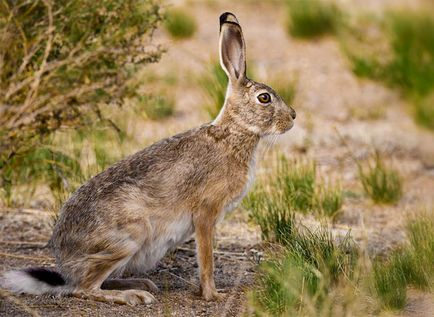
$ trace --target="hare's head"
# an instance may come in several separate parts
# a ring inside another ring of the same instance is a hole
[[[225,102],[221,112],[215,120],[213,124],[229,124],[236,125],[257,135],[262,136],[273,134],[281,134],[289,130],[293,126],[296,115],[295,111],[285,103],[279,95],[271,88],[264,84],[253,81],[246,77],[246,56],[245,45],[242,30],[234,14],[226,12],[220,16],[220,37],[219,42],[220,62],[221,66],[227,75],[229,79]]]

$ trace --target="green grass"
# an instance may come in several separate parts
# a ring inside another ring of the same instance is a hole
[[[283,243],[284,248],[280,255],[274,256],[260,266],[258,280],[259,286],[251,295],[251,300],[258,315],[262,313],[274,316],[312,315],[319,316],[325,311],[334,309],[329,296],[331,290],[344,280],[352,280],[358,260],[358,254],[349,235],[343,238],[341,242],[336,242],[326,228],[321,228],[315,231],[311,231],[306,228],[298,229],[293,222],[291,228]]]
[[[262,192],[261,196],[256,195],[248,200],[249,208],[253,211],[254,219],[260,226],[263,239],[271,244],[266,259],[259,267],[255,289],[250,292],[250,307],[257,316],[313,316],[362,315],[377,314],[382,310],[402,310],[407,302],[407,291],[410,286],[428,292],[434,291],[434,213],[417,213],[407,220],[406,231],[409,242],[391,252],[388,256],[369,259],[367,253],[355,244],[349,234],[338,239],[334,238],[327,227],[322,227],[315,230],[304,227],[297,221],[294,212],[279,197]]]
[[[299,212],[303,214],[312,213],[321,216],[325,216],[332,219],[336,218],[342,208],[343,200],[343,193],[340,185],[336,185],[329,181],[317,180],[317,170],[315,162],[312,161],[288,160],[285,156],[281,155],[276,158],[276,168],[272,173],[273,177],[269,180],[264,181],[248,194],[246,198],[243,202],[244,206],[251,212],[252,217],[261,227],[263,234],[268,238],[273,235],[276,237],[280,236],[279,229],[282,223],[291,222],[290,215],[294,212]],[[285,213],[281,212],[285,209]]]
[[[179,9],[170,9],[166,15],[166,19],[164,24],[165,28],[173,38],[178,39],[184,39],[189,38],[193,36],[197,29],[197,25],[195,19],[187,10]]]
[[[384,21],[384,31],[391,52],[380,54],[361,54],[357,51],[349,50],[349,55],[353,65],[353,70],[356,75],[384,82],[388,85],[399,89],[413,104],[413,112],[417,123],[434,131],[434,101],[432,96],[434,89],[434,16],[427,11],[407,11],[389,12]],[[380,43],[384,41],[376,41]]]
[[[3,166],[2,181],[1,195],[0,197],[6,206],[20,206],[28,204],[34,193],[39,183],[46,183],[52,192],[57,192],[62,188],[69,185],[68,179],[76,175],[82,175],[81,168],[78,161],[69,155],[47,144],[38,148],[32,148],[13,157],[6,166]],[[21,196],[19,199],[14,196]]]
[[[410,285],[415,288],[427,291],[432,291],[434,283],[434,213],[423,212],[412,216],[407,220],[406,232],[409,240],[409,244],[393,252],[386,260],[380,259],[375,260],[373,266],[373,287],[381,306],[385,309],[392,309],[397,310],[401,309],[405,306],[407,297],[407,289]]]
[[[402,195],[402,179],[398,171],[391,167],[385,165],[379,153],[377,151],[368,164],[364,168],[361,163],[358,163],[359,178],[366,194],[376,203],[394,204],[398,202]]]
[[[342,14],[339,8],[333,3],[327,2],[320,0],[297,0],[295,1],[287,1],[288,17],[288,31],[292,36],[302,38],[309,38],[318,37],[327,34],[332,34],[336,33],[341,22]]]
[[[175,105],[173,99],[166,96],[152,95],[146,95],[142,96],[139,96],[137,100],[138,100],[137,109],[145,118],[152,120],[160,120],[169,117],[173,114]]]
[[[326,185],[322,184],[320,186],[317,194],[318,200],[317,204],[320,208],[320,212],[327,217],[332,219],[336,218],[339,214],[341,210],[343,203],[343,194],[342,187],[338,184],[336,185],[331,183]]]
[[[267,191],[263,188],[258,186],[255,190],[251,191],[243,201],[244,207],[250,211],[250,215],[254,222],[259,225],[261,231],[261,235],[264,240],[271,241],[275,241],[281,243],[286,240],[294,226],[294,214],[290,205],[280,191]]]
[[[381,304],[382,308],[387,309],[401,309],[405,306],[407,295],[407,285],[405,275],[402,269],[402,262],[406,260],[398,251],[395,255],[391,256],[388,262],[375,262],[373,266],[373,276],[375,292]]]
[[[296,161],[290,162],[283,156],[279,159],[277,171],[275,187],[280,188],[283,192],[283,196],[287,203],[295,210],[305,213],[309,212],[314,208],[315,202],[316,172],[316,164],[313,162],[304,162]]]

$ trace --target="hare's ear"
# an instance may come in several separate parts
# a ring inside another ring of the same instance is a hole
[[[236,17],[232,13],[226,12],[220,16],[220,37],[219,41],[220,63],[227,75],[231,83],[241,82],[246,76],[246,60],[245,45],[241,28]]]

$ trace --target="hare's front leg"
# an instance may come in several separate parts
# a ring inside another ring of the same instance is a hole
[[[221,299],[221,295],[217,291],[215,287],[214,277],[213,248],[213,237],[214,233],[215,219],[211,219],[210,215],[202,213],[197,215],[193,218],[195,229],[195,235],[197,247],[200,278],[201,293],[203,298],[208,301]]]

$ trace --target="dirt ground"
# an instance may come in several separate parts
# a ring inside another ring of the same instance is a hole
[[[287,36],[285,29],[285,10],[275,2],[229,1],[213,2],[189,1],[188,8],[195,15],[198,25],[197,34],[191,39],[183,41],[172,41],[161,31],[157,32],[156,39],[168,46],[168,52],[157,65],[153,65],[149,70],[163,75],[173,73],[180,77],[174,91],[176,98],[176,113],[163,123],[153,122],[147,126],[135,129],[138,139],[144,139],[148,143],[198,125],[209,120],[203,108],[204,99],[200,88],[193,85],[191,79],[204,72],[210,60],[217,58],[218,16],[225,11],[234,11],[243,27],[247,48],[248,65],[254,65],[256,74],[262,78],[275,78],[297,79],[297,91],[293,106],[297,112],[296,126],[278,140],[276,147],[290,157],[302,157],[316,160],[321,173],[333,179],[339,179],[348,195],[345,199],[342,215],[333,226],[334,235],[343,235],[350,229],[357,242],[366,244],[370,254],[383,254],[405,240],[403,222],[407,213],[425,207],[432,207],[434,202],[434,134],[416,126],[411,117],[408,105],[399,93],[376,83],[355,77],[336,40],[328,37],[312,41],[294,40]],[[254,285],[254,274],[259,240],[259,230],[247,222],[246,215],[237,210],[219,226],[216,242],[216,285],[227,294],[222,302],[206,303],[194,294],[198,284],[194,242],[190,241],[169,255],[147,276],[159,286],[161,293],[156,295],[158,303],[149,306],[131,307],[92,302],[80,299],[25,296],[0,299],[0,316],[25,316],[23,305],[36,311],[42,316],[239,316],[246,312],[247,290]],[[42,210],[5,210],[0,213],[0,271],[36,265],[53,265],[53,259],[45,244],[50,236],[52,220],[50,214]],[[349,152],[360,159],[367,158],[373,146],[381,150],[400,171],[404,178],[404,196],[398,204],[393,206],[376,206],[363,196],[357,177],[357,170]],[[433,316],[432,297],[412,292],[409,303],[403,314],[407,316]],[[385,1],[365,1],[362,7],[357,1],[344,2],[348,10],[382,11],[385,7],[403,5],[417,6],[418,1]],[[367,120],[353,114],[355,110],[381,108],[385,111],[379,120]],[[315,219],[306,218],[304,223],[315,225]],[[258,168],[258,174],[266,173],[265,169]]]

